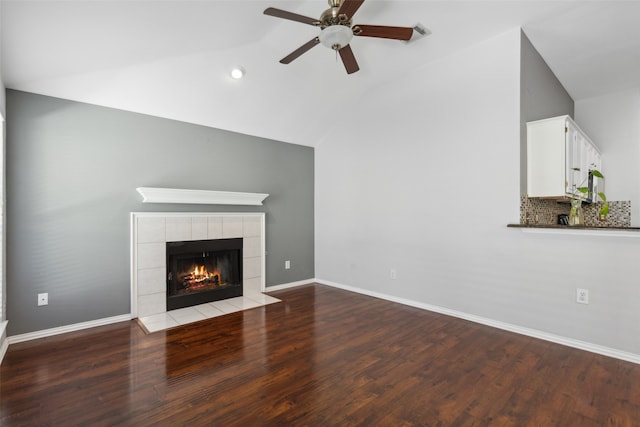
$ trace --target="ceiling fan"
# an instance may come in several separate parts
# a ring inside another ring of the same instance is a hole
[[[316,19],[279,9],[270,7],[265,10],[264,14],[322,28],[320,34],[282,59],[279,63],[288,64],[315,46],[320,43],[338,52],[346,69],[347,73],[351,74],[358,71],[359,67],[349,43],[353,36],[374,37],[408,41],[412,37],[413,27],[401,27],[370,25],[352,25],[353,16],[364,2],[364,0],[328,0],[330,8],[324,11],[318,20]]]

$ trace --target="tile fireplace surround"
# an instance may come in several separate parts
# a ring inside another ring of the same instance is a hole
[[[167,313],[166,308],[166,243],[176,241],[188,241],[227,238],[243,238],[243,278],[244,294],[249,297],[261,296],[265,288],[265,213],[213,213],[133,212],[131,216],[131,302],[132,318],[147,318]]]

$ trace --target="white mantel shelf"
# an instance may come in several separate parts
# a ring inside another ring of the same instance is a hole
[[[197,190],[143,187],[137,187],[137,192],[141,194],[143,198],[142,203],[161,203],[184,204],[206,204],[229,205],[262,205],[264,200],[270,194],[258,193],[228,192],[224,191]]]

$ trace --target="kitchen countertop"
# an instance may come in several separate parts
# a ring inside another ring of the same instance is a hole
[[[581,235],[603,237],[629,237],[636,238],[640,237],[640,227],[599,227],[573,226],[550,224],[506,224],[510,228],[518,229],[525,233],[567,235]]]
[[[577,226],[573,226],[553,224],[507,224],[507,227],[518,228],[550,229],[569,230],[607,230],[626,231],[630,231],[635,232],[640,231],[640,227],[599,227]]]

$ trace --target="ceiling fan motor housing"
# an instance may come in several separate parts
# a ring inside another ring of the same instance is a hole
[[[338,7],[331,7],[323,12],[320,18],[320,27],[323,29],[335,25],[341,25],[351,27],[351,20],[347,15],[338,13],[340,8]]]

